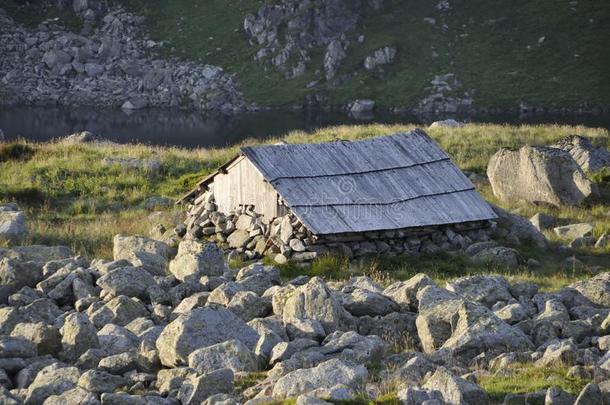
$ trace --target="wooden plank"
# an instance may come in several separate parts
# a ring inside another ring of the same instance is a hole
[[[390,205],[364,206],[344,206],[298,207],[292,208],[293,213],[316,235],[396,229],[436,225],[442,225],[491,219],[496,217],[492,209],[480,196],[476,191],[461,192],[417,199]]]
[[[274,145],[242,148],[242,152],[256,165],[264,176],[271,182],[276,178],[295,177],[305,177],[340,174],[394,168],[448,158],[446,154],[421,130],[412,132],[352,142],[332,142],[320,144]]]
[[[256,211],[262,214],[267,221],[272,219],[277,216],[277,201],[278,195],[276,190],[269,184],[248,159],[244,158],[237,161],[228,168],[226,174],[218,173],[214,181],[214,194],[219,210],[225,214],[244,205],[253,205]]]
[[[384,172],[374,172],[363,174],[334,176],[330,178],[320,177],[276,180],[273,184],[290,206],[296,206],[330,204],[365,204],[378,203],[383,204],[412,198],[422,195],[440,194],[467,189],[473,189],[473,185],[466,176],[449,161],[442,161],[431,165],[412,167]]]

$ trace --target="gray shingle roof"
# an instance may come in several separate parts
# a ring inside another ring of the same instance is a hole
[[[476,191],[473,185],[431,138],[420,129],[410,132],[358,141],[289,145],[270,145],[242,148],[242,152],[275,188],[298,218],[315,234],[319,235],[439,225],[491,219],[497,217],[491,208]]]

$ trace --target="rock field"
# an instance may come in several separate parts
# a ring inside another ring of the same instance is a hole
[[[178,107],[227,113],[247,110],[253,108],[244,99],[233,77],[218,67],[189,61],[167,60],[154,57],[155,52],[162,48],[163,44],[143,38],[141,30],[143,19],[119,8],[107,10],[102,6],[97,14],[103,13],[98,17],[87,20],[81,33],[77,34],[57,25],[56,21],[50,20],[43,22],[33,30],[18,24],[0,9],[0,103],[6,105],[55,105],[109,107],[121,107],[127,111],[149,107]]]
[[[484,375],[511,373],[511,366],[521,362],[536,367],[566,366],[568,375],[592,381],[576,397],[556,387],[533,393],[507,396],[505,403],[586,404],[610,404],[610,273],[601,273],[554,292],[542,292],[532,283],[510,283],[498,274],[462,277],[441,286],[422,273],[406,281],[385,285],[363,275],[339,282],[304,276],[282,281],[278,267],[254,263],[240,269],[229,268],[219,247],[185,237],[176,250],[161,241],[143,237],[117,235],[114,240],[114,261],[75,257],[67,247],[20,246],[0,250],[0,404],[263,404],[295,397],[298,404],[321,404],[364,397],[380,398],[392,383],[399,400],[405,404],[488,404],[491,400],[477,382]],[[1,212],[18,212],[14,205]]]

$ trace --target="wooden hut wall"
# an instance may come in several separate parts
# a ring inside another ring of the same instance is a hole
[[[278,215],[278,195],[274,188],[267,182],[255,166],[246,158],[243,157],[226,168],[226,173],[219,173],[215,176],[213,188],[216,201],[220,211],[226,213],[243,205],[253,205],[256,212],[262,214],[265,220],[269,221]]]

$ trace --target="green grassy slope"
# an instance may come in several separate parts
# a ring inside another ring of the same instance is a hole
[[[163,56],[192,59],[221,66],[236,75],[247,97],[262,105],[275,106],[300,104],[307,93],[325,93],[333,104],[341,104],[356,98],[374,98],[380,106],[413,106],[426,95],[431,79],[440,74],[455,73],[462,86],[458,91],[472,94],[477,107],[516,107],[521,103],[546,106],[576,106],[584,103],[610,108],[610,54],[606,46],[610,36],[610,6],[603,1],[532,0],[450,0],[450,10],[443,12],[436,9],[437,1],[419,0],[385,0],[385,9],[364,19],[365,42],[351,47],[339,73],[349,73],[351,78],[336,88],[324,82],[312,89],[307,89],[306,84],[319,78],[324,49],[311,50],[312,59],[305,75],[294,79],[285,79],[282,74],[254,63],[253,57],[258,48],[249,45],[243,29],[244,17],[261,7],[263,0],[113,0],[146,17],[148,34],[153,39],[167,41]],[[396,61],[382,74],[368,72],[361,68],[363,59],[374,50],[384,46],[396,46],[398,50]],[[31,24],[42,17],[54,13],[40,11],[41,6],[17,7],[14,0],[0,0],[0,6],[20,20]],[[72,24],[69,17],[60,15],[68,24]],[[435,18],[434,25],[423,18]]]
[[[298,104],[308,92],[326,92],[336,104],[359,97],[370,97],[387,106],[413,105],[425,95],[425,89],[436,74],[455,73],[462,84],[461,91],[473,91],[476,106],[491,107],[515,107],[521,102],[539,105],[573,106],[582,103],[610,106],[610,53],[607,49],[607,41],[610,36],[610,6],[600,1],[514,0],[451,0],[451,10],[442,13],[435,9],[436,3],[425,0],[387,0],[385,10],[364,20],[366,37],[364,43],[350,49],[348,58],[341,69],[342,73],[357,72],[348,82],[336,88],[323,84],[317,89],[305,90],[305,84],[316,78],[314,72],[321,64],[323,50],[314,51],[308,74],[296,79],[286,80],[278,73],[265,70],[252,61],[256,48],[249,46],[242,28],[243,18],[262,4],[261,0],[209,0],[205,2],[194,0],[120,0],[128,7],[147,16],[149,32],[155,38],[169,41],[168,54],[217,64],[236,74],[247,96],[264,105]],[[360,68],[364,57],[376,48],[390,45],[397,46],[398,53],[394,64],[382,75],[369,73]],[[426,17],[436,19],[435,25],[425,21]]]

